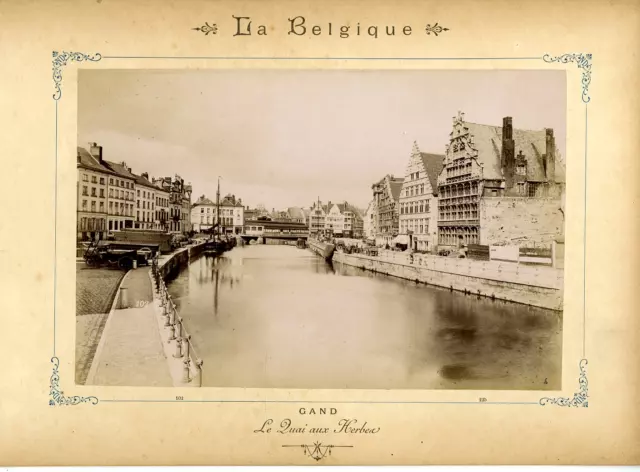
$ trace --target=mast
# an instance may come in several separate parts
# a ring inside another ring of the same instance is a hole
[[[218,223],[217,232],[219,236],[220,234],[220,210],[219,206],[220,196],[220,177],[218,176],[217,188],[216,199],[216,222]]]

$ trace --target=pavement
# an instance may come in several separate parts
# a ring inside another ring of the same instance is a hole
[[[76,265],[76,346],[75,379],[77,384],[84,384],[106,323],[118,287],[125,274],[124,270],[119,270],[99,268],[89,268],[83,262]]]
[[[143,267],[129,271],[121,287],[127,289],[127,304],[122,308],[120,299],[115,310],[110,314],[90,369],[86,383],[91,385],[128,386],[173,386],[172,380],[160,335],[153,299],[153,290],[149,274],[149,267]]]

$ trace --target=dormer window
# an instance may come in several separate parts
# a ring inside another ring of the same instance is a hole
[[[458,150],[458,145],[456,144],[454,144],[453,149],[454,152],[457,152]]]

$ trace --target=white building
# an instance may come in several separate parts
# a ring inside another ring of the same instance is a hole
[[[157,229],[155,216],[156,196],[158,189],[149,179],[148,173],[145,172],[136,177],[136,217],[135,228],[140,229]]]
[[[244,209],[241,199],[236,199],[235,195],[228,195],[220,201],[219,209],[220,231],[227,234],[239,234],[243,232],[244,222]],[[202,195],[195,203],[192,207],[190,213],[190,221],[194,231],[199,232],[210,229],[217,223],[218,208],[216,203]]]

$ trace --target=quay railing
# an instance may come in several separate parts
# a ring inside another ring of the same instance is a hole
[[[202,387],[202,371],[203,361],[197,354],[192,341],[191,336],[187,332],[183,318],[178,315],[176,306],[168,292],[167,288],[159,268],[158,259],[157,255],[153,258],[152,265],[152,274],[154,282],[154,289],[160,301],[160,305],[162,309],[162,315],[165,319],[164,324],[165,329],[169,331],[169,341],[175,341],[175,350],[173,357],[177,359],[183,359],[183,365],[182,382],[185,384],[190,384],[198,387]],[[195,373],[192,376],[192,367]]]

